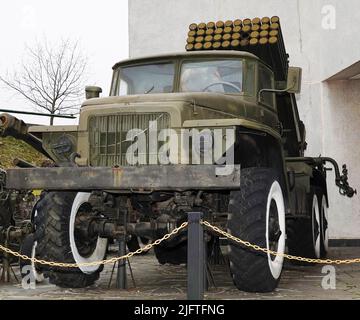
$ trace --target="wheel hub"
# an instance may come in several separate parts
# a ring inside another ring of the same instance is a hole
[[[278,216],[278,211],[276,203],[274,199],[272,199],[271,202],[270,206],[269,219],[269,228],[268,232],[269,242],[269,249],[273,251],[277,252],[279,240],[282,234],[279,223]],[[273,260],[277,257],[271,255],[271,259]]]
[[[91,232],[90,226],[92,222],[96,217],[89,203],[84,203],[79,209],[75,219],[74,233],[75,243],[77,248],[80,255],[84,257],[88,257],[94,252],[97,243],[98,235]]]

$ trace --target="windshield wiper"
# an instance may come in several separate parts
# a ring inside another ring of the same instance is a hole
[[[154,85],[150,88],[150,89],[144,92],[144,94],[148,94],[149,93],[155,88]]]

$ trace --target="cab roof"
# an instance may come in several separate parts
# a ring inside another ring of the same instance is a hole
[[[175,59],[179,59],[193,57],[224,57],[245,58],[249,58],[259,60],[259,58],[253,54],[244,51],[226,50],[218,51],[213,50],[209,51],[201,51],[193,52],[195,51],[187,52],[181,52],[165,54],[155,55],[151,55],[123,60],[117,63],[113,66],[113,70],[120,66],[135,63],[143,63],[150,62],[158,60]]]

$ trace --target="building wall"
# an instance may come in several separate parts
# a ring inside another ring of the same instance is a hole
[[[330,81],[323,84],[323,90],[324,110],[322,118],[324,128],[323,133],[323,154],[337,159],[340,164],[347,163],[350,173],[350,180],[360,192],[360,104],[360,80],[344,80],[342,81]],[[351,238],[360,238],[360,200],[359,195],[351,199],[339,196],[338,189],[334,187],[329,182],[333,181],[334,177],[333,173],[329,173],[328,184],[329,188],[330,212],[330,234],[332,237]]]
[[[185,42],[189,24],[194,22],[223,20],[250,17],[276,15],[280,17],[286,47],[290,57],[290,65],[303,67],[303,84],[302,93],[297,96],[300,115],[306,125],[308,146],[307,155],[324,155],[336,157],[340,164],[347,162],[350,172],[350,182],[360,189],[360,153],[356,147],[359,141],[360,107],[358,101],[360,81],[356,80],[324,81],[327,79],[360,60],[360,34],[355,32],[352,24],[360,19],[360,2],[356,0],[323,0],[311,1],[289,0],[260,0],[256,1],[238,0],[129,0],[129,52],[132,57],[176,51],[184,51]],[[340,196],[330,173],[328,185],[330,196],[330,238],[360,238],[360,202],[358,198],[351,200]],[[336,29],[327,28],[327,19],[335,8]]]

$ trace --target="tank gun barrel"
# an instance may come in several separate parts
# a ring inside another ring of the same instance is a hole
[[[29,127],[24,121],[17,119],[17,118],[6,113],[2,113],[0,116],[0,137],[4,137],[11,136],[15,138],[23,141],[28,144],[41,153],[47,157],[51,158],[45,150],[42,145],[42,140],[28,132]]]

